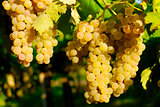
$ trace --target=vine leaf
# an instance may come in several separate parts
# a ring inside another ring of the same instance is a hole
[[[79,2],[81,5],[79,7],[80,12],[86,17],[88,17],[89,13],[90,14],[94,17],[98,17],[97,18],[103,13],[104,7],[105,6],[103,2],[101,1],[103,0],[79,0]],[[110,18],[112,15],[108,9],[105,10],[104,18]],[[107,3],[110,3],[111,0],[107,0]]]
[[[57,4],[57,2],[50,4],[50,6],[46,9],[46,13],[53,21],[57,22],[60,16],[59,12],[60,13],[62,14],[66,13],[67,7],[66,5],[62,4]]]
[[[0,106],[2,107],[6,106],[5,96],[2,94],[0,96]]]
[[[53,21],[51,20],[52,19],[47,16],[49,15],[43,14],[41,15],[34,21],[33,25],[36,30],[41,34],[49,29],[50,27],[53,28],[54,24],[53,26]]]
[[[157,57],[160,64],[160,41],[159,43],[160,35],[160,29],[156,30],[150,37],[152,39],[158,40],[153,42],[157,44],[158,44],[157,47]]]
[[[157,29],[150,37],[150,39],[156,38],[160,38],[160,29]]]
[[[146,25],[147,24],[152,23],[151,28],[150,26],[150,31],[152,31],[158,28],[160,28],[160,20],[159,22],[160,18],[160,1],[158,0],[153,0],[153,12],[148,12],[145,18]]]
[[[153,11],[157,11],[160,12],[160,1],[158,0],[153,0]]]
[[[35,30],[36,28],[36,32],[37,31],[41,34],[46,31],[50,28],[53,28],[54,26],[53,21],[56,23],[58,20],[60,16],[60,14],[62,14],[66,13],[67,7],[66,5],[58,2],[54,2],[52,3],[51,3],[45,11],[36,19],[35,20],[32,25]]]
[[[143,2],[139,4],[142,6],[143,10],[146,10],[147,8],[147,4],[144,0]]]
[[[58,41],[63,41],[64,40],[64,36],[63,32],[57,29],[56,32],[57,30],[58,36],[58,38],[57,36]]]
[[[141,80],[142,86],[146,91],[147,87],[146,86],[147,82],[149,79],[151,72],[152,72],[150,68],[146,68],[148,69],[143,70],[141,74]]]
[[[78,12],[76,8],[74,7],[72,7],[71,10],[71,17],[70,22],[71,22],[76,25],[77,24],[79,23],[80,19],[80,17]]]
[[[145,30],[143,36],[142,34],[143,40],[144,44],[145,43],[149,41],[149,37],[150,38],[148,33],[146,29]]]
[[[159,22],[160,18],[160,12],[148,12],[145,18],[145,23],[147,24],[152,23],[151,28],[150,26],[150,31],[152,31],[158,28],[160,28],[160,20]]]

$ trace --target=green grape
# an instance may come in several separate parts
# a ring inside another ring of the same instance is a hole
[[[20,33],[19,31],[17,35],[18,37],[19,38],[24,38],[25,36],[25,32],[24,31],[20,31]]]
[[[26,19],[23,21],[27,24],[31,24],[32,23],[32,19],[28,16],[24,18]]]
[[[94,96],[94,100],[96,101],[100,101],[100,94],[98,93],[97,92]]]
[[[112,83],[111,85],[113,90],[116,90],[118,87],[119,86],[118,83]]]
[[[25,23],[23,22],[18,22],[17,26],[18,30],[24,30],[25,28]]]
[[[17,18],[15,16],[12,20],[12,24],[15,25],[19,24],[18,23]]]
[[[26,57],[25,54],[21,53],[18,55],[18,59],[22,61],[25,60]]]
[[[123,13],[118,13],[117,16],[116,16],[118,20],[122,20],[124,17]]]
[[[78,40],[79,39],[83,39],[84,35],[84,33],[82,32],[78,32],[77,35]]]
[[[94,31],[94,27],[92,25],[88,25],[87,27],[86,25],[86,31],[90,33]]]
[[[13,52],[17,55],[19,55],[21,52],[21,47],[15,46],[13,46]]]
[[[92,34],[87,32],[87,33],[84,34],[84,40],[86,41],[90,41],[92,38]]]
[[[95,75],[93,73],[89,73],[87,76],[87,80],[91,82],[95,80]]]
[[[17,19],[19,22],[23,22],[25,20],[25,16],[23,14],[19,14],[17,17]]]
[[[26,8],[30,8],[32,6],[32,2],[29,0],[25,0],[24,5]]]
[[[22,44],[21,40],[19,39],[15,39],[13,43],[15,46],[21,46]]]
[[[14,10],[18,13],[22,13],[26,10],[25,9],[23,5],[17,5],[16,10]]]
[[[33,56],[32,53],[28,53],[27,55],[26,53],[26,57],[25,61],[30,62],[33,60]]]
[[[11,6],[11,10],[14,12],[16,10],[17,6],[17,4],[13,3]]]
[[[132,7],[127,7],[129,8],[125,8],[125,15],[127,16],[131,16],[134,10]]]
[[[10,10],[11,6],[9,2],[8,4],[8,1],[3,1],[2,3],[2,7],[3,6],[5,10]]]
[[[114,39],[116,40],[120,40],[122,37],[123,36],[121,32],[116,32],[114,35]]]
[[[131,31],[131,26],[129,25],[124,25],[123,27],[123,31],[126,33],[130,33]]]
[[[99,25],[99,21],[97,20],[92,20],[90,23],[90,25],[94,27],[98,27]]]
[[[135,34],[139,34],[140,33],[140,29],[135,27],[133,27],[133,33]]]
[[[73,63],[78,63],[79,59],[78,57],[73,57],[72,60]]]
[[[40,53],[36,55],[36,60],[39,61],[43,61],[44,55]]]

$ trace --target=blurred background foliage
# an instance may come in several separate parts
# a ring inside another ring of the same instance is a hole
[[[130,107],[159,107],[160,103],[159,101],[160,97],[160,64],[159,60],[160,56],[160,30],[149,31],[151,24],[147,25],[145,30],[144,41],[146,45],[146,49],[143,54],[140,61],[139,66],[139,70],[133,84],[126,93],[122,95],[118,98],[112,97],[108,104],[93,104],[89,105],[87,104],[83,95],[84,93],[84,87],[86,84],[85,69],[83,65],[72,65],[65,55],[65,48],[68,41],[73,39],[72,34],[75,26],[69,22],[70,16],[71,11],[68,9],[67,13],[61,16],[58,22],[58,29],[66,36],[58,36],[59,44],[54,50],[54,54],[49,65],[39,65],[34,58],[34,60],[29,68],[25,68],[19,64],[16,57],[12,53],[10,49],[12,44],[9,39],[9,35],[11,32],[11,24],[10,20],[1,4],[0,7],[0,68],[0,107],[82,107],[80,106],[89,107]],[[78,8],[82,21],[83,20],[87,19],[88,14],[90,14],[94,17],[99,17],[103,12],[103,3],[98,0],[79,0],[80,5]],[[142,9],[146,13],[152,11],[152,0],[144,0],[142,5],[138,4],[137,0],[127,0],[136,7]],[[147,87],[146,91],[142,86],[141,82],[141,72],[148,68],[152,70],[146,85]],[[105,10],[105,20],[109,19],[113,15],[109,10]],[[116,11],[120,11],[120,8],[123,8],[123,6],[115,5],[115,7],[111,7]],[[113,0],[106,0],[108,4]],[[146,9],[143,8],[147,5]],[[1,0],[0,5],[3,1]]]

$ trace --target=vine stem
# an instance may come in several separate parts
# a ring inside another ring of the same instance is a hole
[[[111,4],[109,4],[104,0],[102,0],[104,3],[105,4],[104,9],[102,15],[97,18],[99,20],[102,16],[102,20],[104,20],[104,18],[105,10],[108,9],[115,15],[116,15],[116,12],[115,12],[110,8],[107,7]]]
[[[144,11],[140,9],[131,4],[127,1],[127,4],[133,8],[139,11],[143,12]]]
[[[121,1],[123,2],[119,1],[116,1],[111,4],[109,4],[105,1],[107,0],[102,0],[105,5],[105,9],[109,9],[115,16],[116,14],[116,12],[112,9],[111,9],[114,5],[119,4],[126,4],[137,10],[142,12],[142,10],[136,7],[127,1]],[[134,2],[134,4],[135,4],[135,3]]]
[[[109,4],[105,1],[107,0],[102,0],[105,5],[104,8],[103,14],[97,18],[100,19],[102,16],[103,21],[104,19],[105,10],[108,9],[115,15],[117,15],[117,14],[112,8],[114,5],[119,4],[126,4],[137,10],[142,12],[142,10],[134,6],[135,2],[134,4],[132,4],[127,1],[116,1],[111,4]]]
[[[117,13],[109,7],[111,4],[109,4],[105,1],[107,0],[101,0],[103,1],[105,5],[104,10],[105,12],[105,9],[109,9],[114,15],[117,15]]]
[[[103,1],[105,5],[104,8],[102,15],[100,15],[97,19],[99,20],[102,16],[102,20],[104,20],[104,16],[106,8],[105,9],[107,2],[104,0]]]

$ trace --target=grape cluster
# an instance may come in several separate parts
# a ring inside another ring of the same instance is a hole
[[[129,87],[133,82],[134,81],[130,79],[133,78],[136,76],[136,71],[138,71],[138,64],[140,60],[140,56],[144,50],[145,49],[145,45],[141,42],[143,42],[142,36],[144,31],[144,27],[143,23],[140,18],[140,17],[142,17],[137,14],[133,14],[134,9],[129,7],[130,8],[125,8],[125,15],[121,13],[119,13],[117,14],[117,18],[119,22],[112,26],[110,33],[110,39],[115,42],[115,47],[117,50],[116,56],[116,60],[114,64],[113,63],[113,68],[112,72],[113,76],[111,80],[110,85],[112,87],[113,91],[113,95],[116,97],[120,96],[120,94],[124,93]]]
[[[87,43],[92,40],[92,32],[94,31],[94,27],[88,24],[90,23],[83,21],[81,23],[80,21],[78,28],[74,33],[73,36],[74,34],[74,38],[73,40],[68,42],[68,46],[66,48],[66,54],[69,59],[72,60],[73,63],[78,63],[79,61],[79,59],[83,58],[81,57],[87,55],[88,53],[88,47],[89,45]]]
[[[95,48],[93,49],[97,51],[90,52],[92,51],[89,52],[89,57],[87,61],[86,69],[87,85],[85,91],[86,91],[84,95],[87,100],[88,103],[95,102],[103,102],[108,103],[110,98],[113,91],[113,89],[109,87],[109,83],[111,78],[112,78],[112,74],[110,73],[112,69],[112,67],[110,65],[111,57],[108,50],[108,47],[102,48],[101,49],[101,44],[99,47],[99,41],[98,44],[94,46],[98,48]],[[100,43],[107,45],[106,43],[101,41]],[[99,51],[98,51],[95,49],[100,48]]]
[[[55,38],[56,34],[57,36],[56,32],[53,32],[53,30],[48,30],[48,31],[42,34],[43,35],[38,34],[38,37],[36,39],[37,43],[36,45],[36,49],[38,54],[36,55],[36,59],[39,64],[44,64],[42,63],[49,64],[50,62],[50,58],[52,57],[53,53],[53,47],[56,46],[57,46],[58,42]]]
[[[55,40],[56,33],[54,34],[52,33],[57,31],[55,30],[57,29],[51,29],[49,30],[45,33],[41,35],[36,32],[34,28],[33,30],[32,24],[37,17],[45,10],[50,3],[52,3],[52,0],[9,0],[7,1],[3,1],[2,5],[7,12],[7,13],[11,18],[13,26],[12,27],[12,31],[14,31],[10,34],[10,38],[13,42],[13,46],[11,48],[12,52],[17,56],[17,58],[19,61],[21,63],[26,67],[30,66],[30,63],[33,59],[33,50],[32,45],[35,41],[36,43],[37,54],[36,58],[38,62],[38,63],[42,64],[43,62],[47,64],[50,62],[50,58],[53,54],[53,46],[56,46],[57,44],[57,40]]]
[[[110,55],[114,53],[114,48],[109,41],[109,40],[108,36],[104,33],[105,29],[106,29],[105,24],[103,21],[99,21],[99,25],[98,22],[98,20],[93,20],[90,22],[93,27],[94,27],[93,38],[89,44],[88,51],[89,49],[89,59],[88,57],[86,68],[87,86],[85,90],[86,91],[84,95],[87,100],[87,103],[98,102],[103,102],[108,103],[112,93],[113,93],[113,89],[110,87],[109,86],[110,80],[112,77],[111,71],[112,69],[110,63],[112,60],[111,56]]]
[[[104,21],[100,21],[95,19],[96,20],[92,20],[89,22],[83,21],[79,23],[78,29],[74,32],[74,38],[72,41],[68,42],[68,46],[66,48],[66,54],[70,60],[72,60],[73,63],[78,63],[79,59],[83,58],[82,57],[82,56],[86,56],[89,52],[89,57],[87,60],[86,71],[87,82],[86,91],[84,95],[87,100],[88,103],[95,102],[109,102],[110,97],[113,91],[112,88],[108,87],[111,77],[112,79],[112,74],[110,73],[112,69],[111,65],[110,67],[110,62],[112,59],[110,55],[114,53],[114,47],[110,44],[112,44],[109,40],[109,39],[105,33],[103,33],[105,30],[106,29]]]
[[[132,78],[136,77],[136,71],[138,71],[138,64],[140,60],[140,56],[144,50],[146,46],[142,43],[143,41],[142,37],[144,30],[143,19],[143,15],[133,14],[134,9],[129,7],[130,8],[125,8],[125,14],[121,13],[117,13],[116,19],[110,19],[107,23],[103,21],[97,20],[92,20],[88,22],[84,21],[80,22],[78,28],[74,33],[74,39],[68,43],[66,50],[66,54],[70,60],[74,63],[78,63],[82,56],[88,56],[86,63],[86,72],[87,84],[84,95],[86,99],[87,103],[98,102],[103,102],[108,103],[112,93],[116,97],[118,97],[128,89],[133,82]],[[111,57],[112,53],[116,55],[116,59],[114,61]],[[112,59],[113,61],[113,67],[111,64]]]
[[[31,25],[36,18],[37,16],[35,13],[34,15],[32,3],[30,0],[19,0],[21,1],[15,0],[9,0],[7,1],[3,1],[2,6],[3,4],[4,9],[7,10],[7,14],[11,16],[13,26],[12,27],[12,31],[14,31],[10,34],[10,38],[13,42],[13,46],[11,48],[12,52],[16,55],[20,63],[23,63],[24,66],[27,67],[31,64],[30,63],[33,59],[33,50],[31,46],[32,46],[32,42],[30,41],[29,40],[32,34],[34,37],[35,33],[35,32],[31,26]]]

